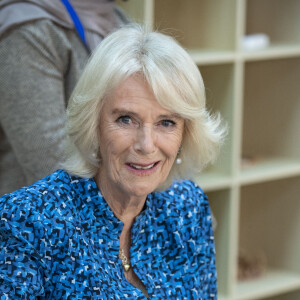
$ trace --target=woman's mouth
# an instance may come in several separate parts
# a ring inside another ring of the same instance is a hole
[[[146,170],[151,168],[154,167],[155,163],[145,166],[135,164],[131,163],[129,165],[134,168],[138,170]]]
[[[130,170],[135,172],[136,173],[143,175],[149,174],[153,172],[156,168],[159,163],[159,161],[156,162],[148,164],[143,164],[129,163],[125,164],[129,167]]]

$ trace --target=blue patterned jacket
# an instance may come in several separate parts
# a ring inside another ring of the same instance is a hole
[[[93,179],[71,176],[63,170],[59,170],[32,185],[0,198],[0,299],[146,299],[141,291],[135,288],[125,279],[121,263],[118,257],[119,245],[119,238],[123,225],[115,216],[100,193]],[[132,244],[130,252],[131,262],[136,273],[146,286],[150,299],[217,299],[215,257],[214,243],[209,205],[207,199],[202,190],[190,180],[174,183],[167,191],[149,193],[146,202],[146,207],[137,218],[132,228]]]

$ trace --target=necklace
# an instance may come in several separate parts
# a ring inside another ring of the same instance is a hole
[[[125,272],[128,272],[130,270],[131,266],[130,260],[125,256],[124,251],[123,249],[120,249],[119,253],[119,257],[121,261],[122,265],[123,268]]]
[[[124,272],[128,274],[129,271],[132,270],[132,273],[129,278],[126,279],[132,284],[132,285],[141,290],[141,291],[145,296],[148,300],[149,298],[148,293],[146,287],[140,279],[136,274],[131,266],[130,260],[128,259],[124,253],[124,251],[121,247],[120,249],[119,253],[119,257],[121,261]]]

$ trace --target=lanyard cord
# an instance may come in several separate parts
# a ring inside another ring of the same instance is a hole
[[[88,45],[87,45],[85,37],[85,33],[84,28],[76,12],[69,1],[67,0],[61,0],[62,4],[63,3],[67,10],[74,24],[76,30],[85,46],[88,50]]]

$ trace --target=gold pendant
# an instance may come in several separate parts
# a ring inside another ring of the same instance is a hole
[[[124,264],[123,267],[124,271],[127,272],[130,270],[131,266],[130,264]]]
[[[124,251],[123,249],[120,249],[119,255],[120,261],[121,259],[122,266],[125,272],[128,272],[130,270],[131,266],[129,259],[125,256]]]

